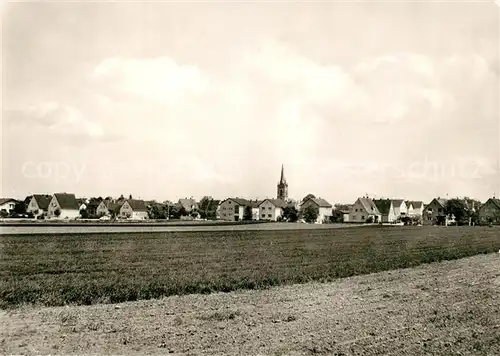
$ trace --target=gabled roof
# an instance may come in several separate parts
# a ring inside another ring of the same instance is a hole
[[[127,199],[126,201],[131,207],[133,211],[147,211],[147,208],[145,203],[143,200],[133,199]]]
[[[373,202],[377,208],[380,213],[384,215],[388,215],[390,212],[392,205],[392,201],[389,199],[375,199],[377,200],[373,200]]]
[[[438,199],[434,199],[443,207],[445,207],[447,200],[448,199],[440,198],[436,198]]]
[[[301,203],[301,205],[305,204],[308,201],[312,201],[317,205],[320,207],[332,208],[332,205],[325,200],[321,198],[310,198],[305,201]]]
[[[178,204],[183,207],[187,210],[191,210],[193,206],[196,207],[197,205],[197,203],[195,199],[191,198],[186,198],[182,199],[179,199]]]
[[[74,194],[62,193],[58,193],[54,194],[54,196],[57,200],[61,209],[79,210],[80,206],[78,203]]]
[[[107,202],[107,204],[105,203],[106,208],[110,211],[117,212],[118,212],[121,207],[123,204],[123,202],[120,203],[116,202]]]
[[[16,202],[16,200],[12,198],[0,198],[0,205],[2,205],[11,201],[12,201]]]
[[[373,212],[375,214],[380,214],[380,213],[377,207],[371,198],[358,198],[360,202],[363,206],[365,210],[369,213]]]
[[[38,207],[43,210],[47,210],[50,203],[51,197],[48,195],[35,194],[33,197],[37,203]]]
[[[496,198],[491,198],[487,200],[483,206],[487,204],[488,202],[492,202],[490,203],[493,204],[496,208],[500,210],[500,199]]]
[[[275,207],[283,208],[287,206],[287,204],[284,200],[278,199],[265,199],[258,204],[259,206],[263,203],[267,201],[271,202]]]
[[[443,208],[445,207],[447,200],[448,199],[440,198],[435,198],[428,204],[424,206],[427,207],[431,205],[434,201],[440,206]]]
[[[408,201],[407,205],[410,205],[410,203],[413,207],[414,208],[418,209],[422,207],[423,206],[423,202],[421,201]]]
[[[402,204],[405,201],[402,199],[393,199],[391,200],[394,207],[395,208],[399,208]]]
[[[259,204],[260,206],[261,201],[255,200],[249,200],[242,198],[228,198],[224,200],[219,203],[221,204],[226,201],[230,200],[233,201],[239,205],[244,206],[248,206],[254,208],[258,208]]]

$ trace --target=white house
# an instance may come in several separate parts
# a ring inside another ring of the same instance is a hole
[[[42,195],[37,194],[33,195],[30,201],[26,210],[27,213],[30,213],[36,216],[47,214],[48,208],[52,197],[48,195]]]
[[[107,200],[102,200],[96,209],[96,215],[99,217],[105,216],[118,215],[120,211],[121,205],[124,203],[117,203]]]
[[[300,206],[301,212],[309,206],[316,206],[318,209],[319,213],[317,218],[316,223],[322,223],[327,219],[329,219],[332,215],[332,205],[325,200],[321,198],[309,198],[301,203]]]
[[[13,212],[16,204],[16,200],[12,198],[0,198],[0,211],[4,213],[9,213]]]
[[[373,200],[367,197],[359,197],[355,202],[351,208],[349,218],[349,222],[357,222],[362,223],[366,222],[370,218],[376,223],[381,221],[381,214],[378,209]]]
[[[258,205],[259,211],[259,220],[266,220],[277,221],[283,214],[283,210],[287,205],[286,201],[279,199],[265,199]]]
[[[121,206],[119,210],[118,216],[123,219],[140,220],[148,219],[148,212],[147,207],[144,201],[135,199],[127,199]]]
[[[252,220],[259,220],[259,201],[255,200],[256,201],[239,198],[227,198],[220,203],[218,210],[218,215],[221,220],[230,221],[239,221],[244,220],[245,216],[245,209],[251,208]]]
[[[74,194],[62,193],[57,193],[53,195],[53,196],[49,204],[47,212],[47,216],[50,218],[65,219],[77,219],[79,216],[79,205]]]
[[[394,208],[393,203],[390,199],[374,199],[373,202],[377,208],[380,214],[382,223],[392,223],[396,221],[396,216]]]
[[[392,199],[391,201],[393,206],[395,217],[396,215],[396,219],[403,217],[407,215],[407,207],[405,201],[402,199]]]
[[[406,203],[405,201],[407,208],[407,215],[410,216],[421,216],[423,215],[424,207],[424,203],[421,201],[407,201]]]

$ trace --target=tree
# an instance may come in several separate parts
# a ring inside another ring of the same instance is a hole
[[[149,206],[148,207],[148,215],[149,219],[156,219],[154,220],[161,219],[166,219],[167,215],[167,208],[165,205],[156,203],[158,204],[153,204]]]
[[[344,215],[342,211],[339,210],[341,209],[333,209],[332,212],[332,214],[330,218],[330,221],[334,223],[342,223],[344,219]]]
[[[312,223],[316,222],[317,219],[319,214],[319,210],[317,206],[313,205],[308,205],[304,210],[303,212],[303,216],[304,220],[308,223]]]
[[[169,205],[168,206],[168,215],[169,219],[179,219],[180,217],[179,210],[179,206],[175,204],[171,204]]]
[[[87,209],[81,209],[80,212],[80,216],[82,219],[86,219],[90,217],[89,216]]]
[[[196,210],[198,209],[192,209],[190,213],[188,214],[194,219],[196,219],[199,215],[198,211]]]
[[[179,209],[179,217],[186,216],[188,215],[188,213],[186,209],[185,210],[184,206],[181,206]]]
[[[444,211],[448,217],[454,216],[457,225],[459,224],[468,223],[470,212],[465,199],[461,199],[455,198],[447,201],[445,206]]]
[[[219,202],[211,197],[207,196],[205,196],[200,200],[198,211],[202,219],[209,219],[214,220],[216,219],[216,215],[218,204]]]
[[[24,202],[25,201],[16,201],[13,212],[16,214],[22,215],[26,214],[26,206]]]
[[[61,211],[58,207],[54,212],[55,216],[58,217],[61,215]]]
[[[249,221],[253,219],[252,208],[249,206],[245,206],[244,211],[243,220]]]
[[[95,198],[96,197],[91,197],[86,207],[87,212],[89,217],[92,217],[97,216],[97,208],[102,201],[103,201],[101,197]]]
[[[314,195],[310,193],[311,194],[308,194],[303,198],[302,202],[305,202],[307,200],[312,198],[312,199],[316,198],[315,195]]]
[[[286,206],[283,210],[283,219],[290,222],[295,222],[298,220],[298,216],[299,214],[297,210],[294,206]]]

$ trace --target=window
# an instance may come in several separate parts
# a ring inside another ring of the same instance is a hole
[[[265,218],[265,214],[262,214],[262,218]]]
[[[364,215],[362,215],[361,218],[363,221],[365,219]]]
[[[355,212],[358,212],[358,209],[356,207]]]
[[[270,206],[269,205],[268,210],[271,210],[273,208]]]
[[[234,206],[235,213],[238,213],[239,209],[239,206],[237,205]]]
[[[228,200],[228,204],[231,204],[233,202],[229,201]]]
[[[268,217],[271,218],[272,216],[272,214],[268,214]]]

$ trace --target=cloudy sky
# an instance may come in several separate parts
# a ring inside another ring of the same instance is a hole
[[[492,3],[421,3],[408,1],[403,3],[306,3],[230,3],[92,2],[12,3],[2,5],[2,182],[2,196],[22,197],[32,193],[74,192],[79,196],[133,195],[147,199],[174,200],[180,197],[211,195],[220,199],[229,196],[259,198],[274,197],[281,167],[284,163],[291,197],[301,198],[309,192],[334,202],[349,202],[366,193],[376,196],[429,200],[436,196],[472,196],[483,200],[499,190],[499,7]]]

